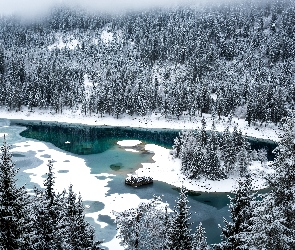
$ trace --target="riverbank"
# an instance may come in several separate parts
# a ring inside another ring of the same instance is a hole
[[[187,116],[181,116],[179,120],[166,118],[158,114],[153,114],[145,117],[124,115],[120,116],[119,119],[108,116],[100,117],[100,115],[86,116],[79,111],[73,112],[65,109],[62,114],[57,114],[48,110],[34,110],[31,112],[25,107],[20,111],[7,111],[2,108],[0,111],[0,117],[10,119],[36,120],[52,122],[77,123],[87,125],[101,125],[141,128],[157,128],[178,129],[182,130],[191,129],[197,129],[201,128],[201,117],[196,117],[190,118]],[[215,119],[215,126],[217,131],[223,131],[228,126],[232,131],[234,127],[236,127],[241,130],[244,135],[261,139],[265,139],[272,140],[277,142],[280,139],[282,132],[275,124],[271,123],[260,125],[260,124],[248,126],[248,122],[235,116],[231,120],[226,117],[221,117],[221,119]],[[213,121],[212,116],[207,114],[203,114],[207,124],[206,129],[211,130]]]

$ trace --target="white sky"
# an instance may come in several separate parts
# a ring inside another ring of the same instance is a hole
[[[71,6],[81,6],[90,10],[113,11],[135,9],[139,10],[143,8],[156,7],[168,7],[180,5],[186,5],[197,4],[202,3],[213,2],[214,0],[0,0],[0,14],[11,14],[13,13],[24,14],[27,16],[33,16],[37,14],[43,14],[47,10],[53,5],[58,4],[67,4]],[[226,0],[215,0],[215,1],[220,2]]]

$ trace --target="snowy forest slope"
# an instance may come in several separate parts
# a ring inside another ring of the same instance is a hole
[[[20,110],[24,105],[30,108],[49,108],[60,114],[64,109],[77,110],[87,114],[111,115],[118,118],[122,114],[146,115],[157,112],[165,116],[178,118],[183,115],[195,116],[207,113],[219,116],[235,115],[246,119],[250,125],[253,121],[277,123],[293,109],[295,97],[294,68],[295,45],[294,41],[295,5],[293,1],[271,1],[261,4],[251,2],[203,8],[185,8],[148,11],[140,13],[134,12],[122,15],[93,15],[80,10],[55,9],[44,19],[26,24],[16,17],[0,17],[0,105],[9,110]]]

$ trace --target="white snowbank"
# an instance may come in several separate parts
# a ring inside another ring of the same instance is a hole
[[[229,192],[233,191],[237,184],[238,177],[233,176],[228,179],[217,181],[208,180],[204,178],[197,180],[192,180],[185,177],[181,172],[181,163],[180,159],[174,159],[170,153],[170,150],[160,146],[152,144],[146,144],[145,149],[155,154],[153,157],[154,163],[142,163],[143,167],[138,169],[135,173],[139,176],[149,176],[156,180],[160,181],[179,187],[184,186],[190,190],[204,192]],[[273,171],[267,167],[263,167],[259,162],[253,162],[250,168],[254,180],[253,183],[253,187],[255,190],[262,189],[266,187],[264,178],[262,174]]]
[[[121,140],[123,141],[118,141],[117,144],[124,147],[132,147],[137,145],[141,143],[141,141],[139,140]]]
[[[129,127],[152,128],[157,128],[178,129],[182,130],[189,129],[196,129],[201,128],[201,117],[190,118],[183,115],[179,120],[175,119],[167,119],[159,114],[153,114],[150,116],[143,117],[123,115],[118,119],[108,116],[100,117],[100,114],[96,115],[88,116],[83,115],[80,111],[74,112],[64,109],[62,114],[57,114],[53,111],[47,110],[34,110],[33,112],[29,112],[27,108],[24,107],[22,112],[11,111],[7,111],[3,109],[0,109],[0,117],[10,119],[38,120],[47,121],[55,121],[69,123],[78,123],[88,125],[103,125],[116,126]],[[252,125],[249,127],[244,119],[239,119],[234,117],[230,124],[226,117],[222,117],[221,120],[214,121],[217,131],[223,131],[229,125],[231,132],[235,126],[242,131],[244,135],[250,136],[258,138],[267,139],[278,141],[281,135],[281,130],[273,124],[269,124],[260,126],[256,126]],[[206,129],[211,130],[212,120],[211,115],[204,114],[207,125]]]
[[[103,42],[103,43],[107,44],[113,40],[113,33],[111,32],[109,32],[105,30],[103,31],[102,31],[101,35],[101,39]]]
[[[58,41],[57,41],[53,44],[48,46],[48,49],[51,50],[56,48],[60,49],[67,48],[72,50],[76,48],[79,44],[79,41],[77,39],[73,39],[65,43],[66,42],[64,42],[62,37],[59,37]]]

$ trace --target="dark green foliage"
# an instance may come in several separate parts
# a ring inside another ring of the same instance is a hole
[[[294,193],[295,189],[295,157],[294,140],[295,136],[294,129],[294,120],[290,118],[285,121],[284,126],[285,132],[275,151],[276,155],[273,165],[275,172],[268,177],[267,181],[271,189],[269,193],[263,196],[262,201],[257,202],[253,222],[252,231],[249,236],[250,242],[254,247],[259,248],[264,247],[268,249],[295,249],[295,226],[294,228],[295,212],[294,205],[295,201],[295,197]]]
[[[186,195],[186,191],[184,187],[182,187],[180,193],[180,195],[176,204],[172,218],[170,227],[168,233],[168,238],[169,242],[168,243],[169,249],[182,250],[192,249],[192,237],[190,233],[191,229],[190,228],[191,223],[189,222],[190,220],[190,216],[188,204],[188,200]]]
[[[209,250],[210,248],[207,243],[206,236],[205,236],[206,234],[205,229],[203,227],[201,221],[198,227],[197,227],[195,232],[192,237],[192,250]]]
[[[66,198],[65,196],[65,201],[63,211],[63,216],[60,223],[60,229],[63,233],[63,243],[62,245],[63,249],[71,249],[75,250],[84,249],[100,249],[98,246],[99,242],[94,242],[94,229],[90,226],[88,222],[85,221],[84,208],[80,194],[77,198],[70,185]]]

